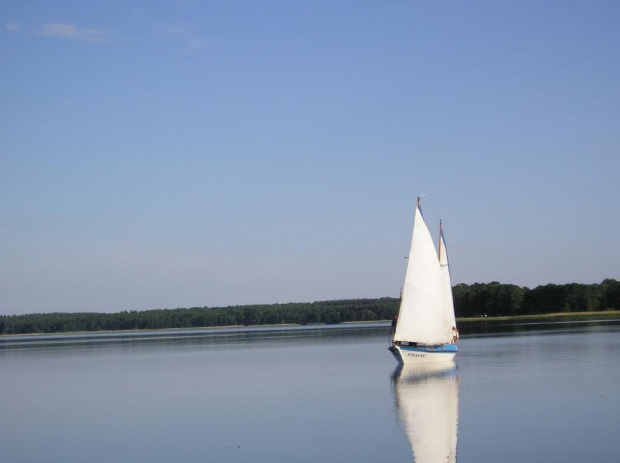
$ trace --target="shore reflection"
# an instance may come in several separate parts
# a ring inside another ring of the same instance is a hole
[[[412,447],[414,463],[447,462],[456,462],[457,446],[459,381],[457,367],[454,362],[420,365],[399,365],[393,374],[392,379],[396,403],[402,428]]]

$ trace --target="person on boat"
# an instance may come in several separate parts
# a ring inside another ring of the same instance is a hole
[[[452,327],[452,343],[455,344],[458,342],[459,338],[459,333],[456,327]]]

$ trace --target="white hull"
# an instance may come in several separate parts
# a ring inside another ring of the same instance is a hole
[[[397,360],[401,363],[406,365],[436,362],[449,362],[453,361],[456,355],[457,349],[455,345],[446,346],[444,349],[440,348],[434,349],[431,351],[423,348],[413,349],[404,348],[394,344],[391,349],[390,349]]]

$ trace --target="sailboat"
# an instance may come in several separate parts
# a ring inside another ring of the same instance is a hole
[[[420,204],[420,197],[418,197],[416,206],[411,244],[405,279],[402,292],[399,310],[392,327],[390,350],[400,363],[404,364],[453,360],[457,352],[458,331],[456,326],[446,246],[441,222],[437,252],[430,233],[423,217]]]
[[[398,413],[403,431],[411,445],[415,463],[456,462],[457,450],[459,407],[459,379],[456,364],[452,361],[447,362],[407,365],[400,364],[392,376],[392,380]]]

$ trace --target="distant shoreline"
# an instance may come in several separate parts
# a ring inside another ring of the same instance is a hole
[[[534,315],[499,316],[487,317],[480,316],[476,317],[469,317],[457,318],[457,322],[488,321],[522,321],[533,320],[537,321],[548,320],[575,319],[582,319],[586,320],[595,319],[600,317],[607,318],[613,318],[620,317],[620,310],[610,310],[606,311],[584,312],[564,312],[544,314]]]
[[[320,324],[335,325],[347,322],[360,322],[391,321],[399,309],[399,299],[391,297],[371,298],[288,303],[261,304],[221,307],[198,306],[187,308],[121,311],[113,313],[81,312],[57,312],[14,315],[0,315],[0,335],[47,333],[117,332],[123,331],[254,326],[305,325]],[[459,323],[472,324],[485,320],[490,323],[494,320],[529,320],[560,320],[564,317],[599,317],[619,316],[614,311],[620,311],[620,281],[605,278],[601,284],[584,284],[574,283],[563,285],[550,284],[532,289],[494,282],[489,283],[459,284],[452,288],[455,313],[458,317]]]
[[[168,332],[207,330],[227,330],[263,328],[319,326],[333,326],[359,324],[373,324],[390,323],[390,320],[378,320],[374,321],[348,321],[335,324],[318,323],[304,324],[306,325],[288,323],[282,324],[247,325],[210,326],[175,328],[149,329],[110,330],[90,331],[73,331],[46,333],[8,334],[0,334],[0,339],[19,337],[63,336],[101,334],[122,334],[156,332]],[[486,317],[482,316],[457,318],[457,323],[485,322],[508,321],[544,321],[581,320],[613,319],[620,318],[620,310],[611,310],[607,311],[585,312],[565,312],[535,315],[502,316]]]

